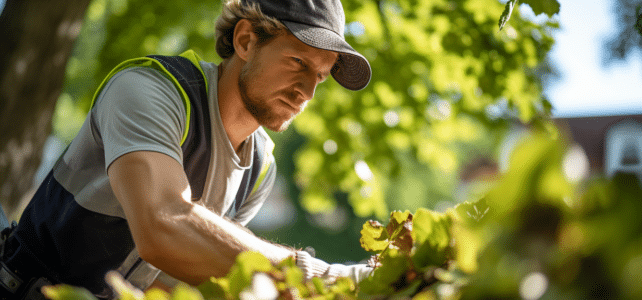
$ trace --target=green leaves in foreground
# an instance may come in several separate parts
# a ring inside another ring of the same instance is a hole
[[[326,286],[320,278],[315,278],[310,281],[304,281],[302,272],[296,265],[294,259],[289,258],[274,267],[262,254],[255,252],[244,252],[237,257],[236,262],[226,277],[218,278],[213,277],[198,287],[205,299],[307,299],[311,298],[324,299],[333,299],[339,295],[350,298],[355,292],[354,284],[350,279],[344,278],[338,280],[331,286]]]
[[[392,212],[387,227],[375,221],[369,221],[364,224],[360,241],[363,248],[376,253],[375,259],[377,267],[371,277],[365,279],[359,286],[360,295],[384,295],[397,294],[410,296],[418,294],[425,288],[438,281],[435,272],[448,273],[452,256],[451,237],[450,230],[453,218],[450,213],[439,213],[420,208],[414,215],[409,212]]]
[[[333,299],[337,297],[344,299],[355,298],[355,285],[349,278],[341,278],[329,287],[319,278],[308,281],[303,281],[303,274],[293,259],[287,259],[277,265],[272,265],[269,260],[259,253],[255,252],[244,252],[237,257],[236,262],[226,277],[217,278],[213,277],[195,288],[184,284],[178,284],[170,294],[157,289],[150,289],[144,293],[132,286],[115,273],[107,274],[107,281],[121,300],[192,300],[215,299]],[[97,300],[90,292],[85,289],[66,285],[47,286],[42,290],[48,298],[56,300]]]
[[[412,244],[412,240],[409,235],[412,231],[412,214],[407,211],[403,213],[399,212],[392,212],[391,215],[389,224],[385,227],[377,221],[369,221],[364,224],[361,232],[362,236],[360,240],[361,245],[366,251],[375,252],[380,252],[385,250],[392,246],[407,252],[411,250]]]
[[[491,190],[480,200],[462,203],[442,213],[420,208],[413,215],[409,212],[392,212],[386,225],[373,221],[364,224],[360,241],[364,248],[374,253],[372,264],[376,267],[372,275],[356,285],[349,278],[342,278],[332,285],[326,285],[319,277],[307,282],[293,260],[289,259],[275,266],[259,253],[246,252],[238,256],[235,265],[226,277],[211,279],[196,289],[181,284],[170,294],[155,290],[143,293],[134,289],[115,274],[107,280],[123,299],[167,300],[216,299],[296,299],[592,299],[642,299],[642,288],[638,279],[642,277],[642,223],[641,179],[632,174],[618,174],[611,178],[591,178],[574,186],[564,178],[565,169],[573,167],[562,139],[552,139],[543,133],[532,133],[523,137],[513,151],[508,168]],[[43,288],[44,293],[52,299],[94,299],[86,290],[60,286]]]
[[[66,285],[60,285],[56,286],[46,286],[42,288],[42,292],[46,297],[50,299],[65,300],[70,300],[74,299],[81,300],[96,300],[92,293],[85,289],[79,288],[74,287]]]
[[[212,277],[196,289],[185,285],[180,285],[170,294],[156,289],[152,289],[144,293],[130,285],[114,272],[107,275],[107,281],[123,300],[170,300],[233,299],[338,299],[353,299],[370,295],[415,295],[433,283],[445,280],[454,281],[449,262],[452,253],[450,230],[454,214],[450,213],[439,213],[420,208],[414,215],[409,212],[392,212],[387,226],[374,221],[368,221],[363,226],[361,244],[365,249],[376,253],[373,264],[378,266],[373,275],[359,284],[359,292],[350,278],[340,278],[333,284],[327,285],[319,278],[314,278],[310,281],[304,281],[302,272],[293,259],[287,259],[275,266],[260,253],[252,252],[241,253],[227,276],[219,278]],[[72,299],[95,299],[87,290],[63,285],[44,288],[45,294],[51,299],[61,300]]]
[[[151,289],[145,292],[138,289],[122,278],[122,276],[116,272],[111,272],[106,275],[106,280],[116,295],[116,299],[125,300],[203,300],[203,296],[196,288],[183,284],[176,285],[171,294],[159,289]],[[61,284],[53,286],[46,286],[42,288],[42,292],[47,298],[57,300],[99,300],[90,292],[83,288]]]

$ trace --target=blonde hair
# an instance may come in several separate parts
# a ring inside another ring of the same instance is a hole
[[[267,42],[278,35],[286,33],[288,28],[275,18],[263,14],[260,9],[258,3],[252,3],[248,5],[244,5],[241,0],[227,0],[223,5],[222,11],[215,24],[216,46],[216,50],[219,56],[224,59],[231,57],[234,54],[233,37],[235,27],[238,21],[242,19],[246,19],[250,21],[253,27],[253,30],[258,36],[259,45]]]

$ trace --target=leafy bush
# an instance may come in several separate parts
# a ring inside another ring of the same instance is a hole
[[[124,299],[305,299],[614,299],[642,299],[642,288],[638,280],[642,275],[642,210],[640,180],[631,174],[619,174],[610,180],[598,177],[576,184],[566,179],[563,168],[566,151],[564,142],[541,133],[532,133],[514,150],[509,168],[483,198],[460,204],[443,213],[422,209],[415,212],[392,212],[387,226],[372,220],[364,224],[360,241],[363,248],[374,253],[371,263],[377,266],[373,274],[357,285],[345,277],[327,286],[318,278],[306,282],[293,260],[287,260],[274,267],[259,253],[243,253],[229,274],[223,278],[212,278],[196,289],[179,285],[171,295],[155,290],[142,294],[116,278],[109,280]],[[94,299],[84,291],[64,286],[46,287],[46,295],[53,299]]]

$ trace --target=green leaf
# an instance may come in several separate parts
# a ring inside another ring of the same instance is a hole
[[[318,277],[315,277],[311,279],[311,280],[317,293],[323,295],[327,294],[329,292],[324,284],[322,279]]]
[[[171,293],[170,300],[204,300],[203,296],[199,291],[199,290],[186,284],[178,284]]]
[[[370,252],[377,252],[382,251],[387,248],[390,243],[388,239],[389,237],[388,233],[383,225],[379,222],[370,220],[364,223],[361,233],[360,243],[363,249]]]
[[[408,258],[399,251],[395,249],[391,249],[386,252],[386,255],[382,255],[380,259],[382,266],[375,269],[373,275],[365,279],[360,283],[359,288],[360,292],[372,295],[389,294],[393,293],[395,289],[393,285],[396,282],[407,272],[410,267]]]
[[[406,212],[396,211],[391,212],[390,217],[390,222],[388,226],[390,226],[390,224],[401,224],[408,221],[412,221],[412,217],[413,217],[409,210],[404,211]],[[395,226],[397,225],[392,225]]]
[[[170,294],[160,289],[156,288],[151,288],[145,292],[145,300],[166,300],[170,299]]]
[[[303,283],[303,273],[299,268],[293,267],[289,267],[284,270],[285,276],[285,281],[287,285],[293,287],[299,285]]]
[[[559,13],[560,9],[560,3],[556,0],[522,0],[522,3],[529,5],[532,9],[535,15],[538,15],[544,13],[551,17],[555,14]]]
[[[478,232],[471,229],[470,227],[464,226],[457,221],[452,228],[452,234],[455,241],[454,250],[454,257],[458,266],[463,272],[471,274],[478,270],[478,260],[479,252],[482,251],[488,240],[483,238],[483,235]]]
[[[517,0],[511,0],[506,3],[506,4],[505,8],[500,17],[499,24],[499,30],[501,31],[510,18],[515,5],[517,2]]]
[[[399,230],[395,234],[391,244],[398,248],[401,251],[409,254],[414,244],[414,241],[412,233],[413,231],[413,225],[412,221],[406,221],[401,225]]]
[[[397,211],[393,211],[390,217],[390,221],[386,227],[386,232],[387,230],[391,244],[395,246],[403,252],[409,253],[413,246],[414,240],[412,236],[413,226],[413,215],[408,211],[403,212]]]
[[[46,286],[42,288],[42,292],[47,298],[55,300],[97,300],[92,293],[85,289],[84,288],[74,287],[67,285],[57,285],[53,286]]]
[[[413,227],[414,227],[413,235],[414,235],[417,247],[412,257],[414,265],[418,268],[423,268],[427,266],[439,266],[444,264],[446,259],[446,253],[451,240],[450,231],[451,221],[448,215],[435,212],[425,209],[419,209],[415,214]]]
[[[353,295],[355,290],[355,285],[351,278],[344,277],[340,277],[342,278],[338,278],[336,282],[330,287],[330,291],[333,293],[346,296]],[[336,297],[339,299],[346,299],[346,297]]]
[[[238,255],[235,264],[226,278],[229,278],[230,286],[229,290],[232,295],[238,295],[243,290],[251,284],[254,273],[259,272],[263,272],[267,273],[274,269],[270,261],[265,256],[260,253],[251,251],[247,251]]]
[[[490,210],[490,208],[484,198],[474,202],[464,202],[459,204],[449,211],[451,215],[459,221],[471,226],[477,225],[488,218],[485,218]]]
[[[219,278],[211,277],[210,279],[198,286],[199,291],[200,291],[204,298],[209,299],[228,299],[232,298],[230,291],[230,284],[228,278]]]
[[[422,244],[430,240],[437,242],[440,244],[447,244],[448,242],[447,231],[449,223],[448,216],[444,214],[436,212],[423,208],[419,208],[414,216],[413,231],[414,238],[417,244]]]
[[[542,107],[546,116],[550,116],[552,115],[553,105],[548,98],[543,98],[542,101]]]

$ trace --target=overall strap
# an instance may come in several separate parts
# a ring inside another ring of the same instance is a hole
[[[201,198],[205,186],[212,153],[211,124],[209,112],[209,107],[206,82],[205,78],[198,62],[194,63],[188,58],[181,56],[166,56],[154,55],[148,57],[159,62],[169,74],[180,85],[176,88],[182,89],[181,94],[186,95],[188,100],[184,103],[189,103],[190,107],[190,114],[185,125],[186,133],[182,141],[181,146],[183,154],[183,167],[188,179],[192,193],[192,200],[196,200]]]

